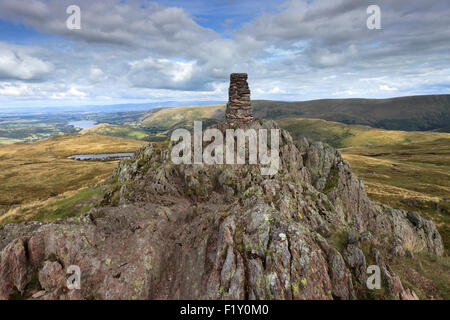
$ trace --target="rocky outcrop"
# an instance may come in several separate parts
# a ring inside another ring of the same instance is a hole
[[[444,254],[444,249],[441,236],[438,231],[435,224],[430,220],[424,218],[413,212],[398,209],[394,209],[384,205],[374,204],[374,212],[372,219],[376,224],[376,231],[379,236],[392,236],[392,239],[401,247],[408,250],[419,251],[426,251],[440,256]]]

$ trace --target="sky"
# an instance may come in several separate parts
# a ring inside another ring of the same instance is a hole
[[[103,1],[81,0],[0,0],[0,108],[70,106],[169,101],[190,101],[227,100],[229,74],[233,72],[247,72],[253,99],[265,99],[295,101],[329,98],[376,98],[428,94],[450,94],[450,2],[446,0],[358,0],[291,0],[285,1],[265,0],[190,0],[181,1],[107,0]],[[66,11],[71,4],[80,7],[80,29],[68,29],[66,22],[70,16]],[[368,5],[377,5],[380,9],[380,29],[369,29],[366,22],[373,15],[367,12]]]

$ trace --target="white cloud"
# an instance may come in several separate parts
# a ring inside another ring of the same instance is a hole
[[[322,48],[315,50],[313,48],[309,54],[311,61],[315,66],[322,67],[328,67],[341,66],[352,59],[354,59],[357,53],[354,45],[350,45],[346,50],[338,52],[332,52],[326,48]]]
[[[399,89],[392,87],[387,86],[389,85],[380,85],[379,88],[382,91],[396,91]]]
[[[89,76],[89,80],[93,83],[97,83],[103,81],[105,81],[107,78],[103,71],[99,68],[95,66],[91,66]]]
[[[21,96],[30,95],[32,92],[29,87],[28,85],[22,83],[16,84],[9,83],[5,83],[0,85],[0,95],[9,96]]]
[[[197,85],[194,78],[198,69],[195,62],[192,61],[188,62],[174,61],[167,59],[156,59],[149,57],[148,58],[130,62],[130,70],[128,77],[133,86],[147,88],[159,88],[166,89],[166,88],[178,90],[185,89],[195,89],[194,85]]]
[[[8,48],[4,47],[0,47],[0,79],[9,79],[32,80],[37,79],[50,72],[53,68],[52,64],[36,58],[18,50]]]
[[[332,93],[333,96],[345,97],[348,96],[353,96],[357,94],[359,94],[360,93],[352,90],[346,90],[344,91],[337,91]]]
[[[87,94],[86,93],[79,90],[80,89],[74,86],[72,86],[67,92],[69,95],[79,97],[86,97]]]
[[[286,91],[277,86],[274,87],[266,89],[262,89],[261,87],[258,87],[254,89],[254,93],[258,94],[259,95],[266,95],[281,94],[285,94],[286,92]]]

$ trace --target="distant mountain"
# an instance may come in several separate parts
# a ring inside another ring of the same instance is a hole
[[[373,127],[393,130],[416,131],[423,131],[434,130],[444,132],[450,132],[450,95],[425,95],[421,96],[413,96],[384,99],[326,99],[296,102],[287,102],[263,100],[253,100],[252,104],[254,116],[258,118],[275,119],[290,117],[315,118],[339,122],[347,124],[357,124],[368,125]]]

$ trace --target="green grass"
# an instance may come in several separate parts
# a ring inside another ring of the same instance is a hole
[[[409,131],[418,130],[432,130],[436,129],[443,130],[449,126],[450,120],[450,95],[423,95],[421,96],[414,96],[383,99],[325,99],[295,102],[290,102],[255,100],[252,101],[253,114],[258,118],[272,119],[301,117],[304,118],[317,118],[329,121],[335,121],[347,124],[357,124],[368,125],[372,127],[381,128],[392,130],[405,130]]]
[[[375,147],[391,145],[396,146],[400,144],[412,145],[418,143],[432,143],[440,139],[449,140],[450,134],[433,132],[413,132],[378,129],[367,126],[359,125],[350,125],[317,119],[299,118],[281,118],[276,120],[280,127],[289,131],[294,138],[306,137],[314,141],[323,141],[337,148],[354,147]]]
[[[323,194],[324,192],[325,194],[334,189],[335,189],[338,184],[339,178],[339,176],[337,168],[333,167],[332,169],[331,167],[330,173],[323,190]]]
[[[90,210],[96,202],[101,199],[102,194],[99,187],[97,188],[89,188],[82,190],[74,195],[65,199],[57,201],[53,205],[45,207],[39,210],[38,214],[36,215],[35,219],[39,221],[51,222],[59,218],[64,218],[77,216],[82,214]]]
[[[400,277],[404,286],[413,290],[414,290],[420,299],[426,299],[432,296],[436,298],[438,297],[446,300],[450,300],[450,258],[446,257],[440,257],[426,253],[416,253],[414,258],[406,257],[401,257],[394,260],[390,265]]]
[[[141,122],[142,127],[154,127],[168,129],[181,123],[192,122],[195,120],[218,118],[223,118],[224,116],[225,105],[213,105],[209,106],[194,106],[171,108],[164,109],[154,112],[150,112]]]
[[[334,232],[328,240],[328,243],[337,250],[342,253],[346,246],[348,242],[348,231],[342,230],[336,230],[338,231]]]
[[[103,197],[99,187],[95,188],[90,188],[82,189],[73,193],[73,195],[66,197],[60,197],[59,200],[37,202],[32,205],[22,208],[19,214],[11,214],[0,221],[0,225],[5,225],[11,223],[21,223],[29,220],[47,222],[51,222],[61,218],[75,217],[84,214],[99,203]]]
[[[114,125],[106,124],[102,123],[88,129],[84,129],[79,133],[84,134],[94,134],[118,137],[129,139],[142,140],[149,140],[149,133],[141,129],[129,126],[123,125]]]

